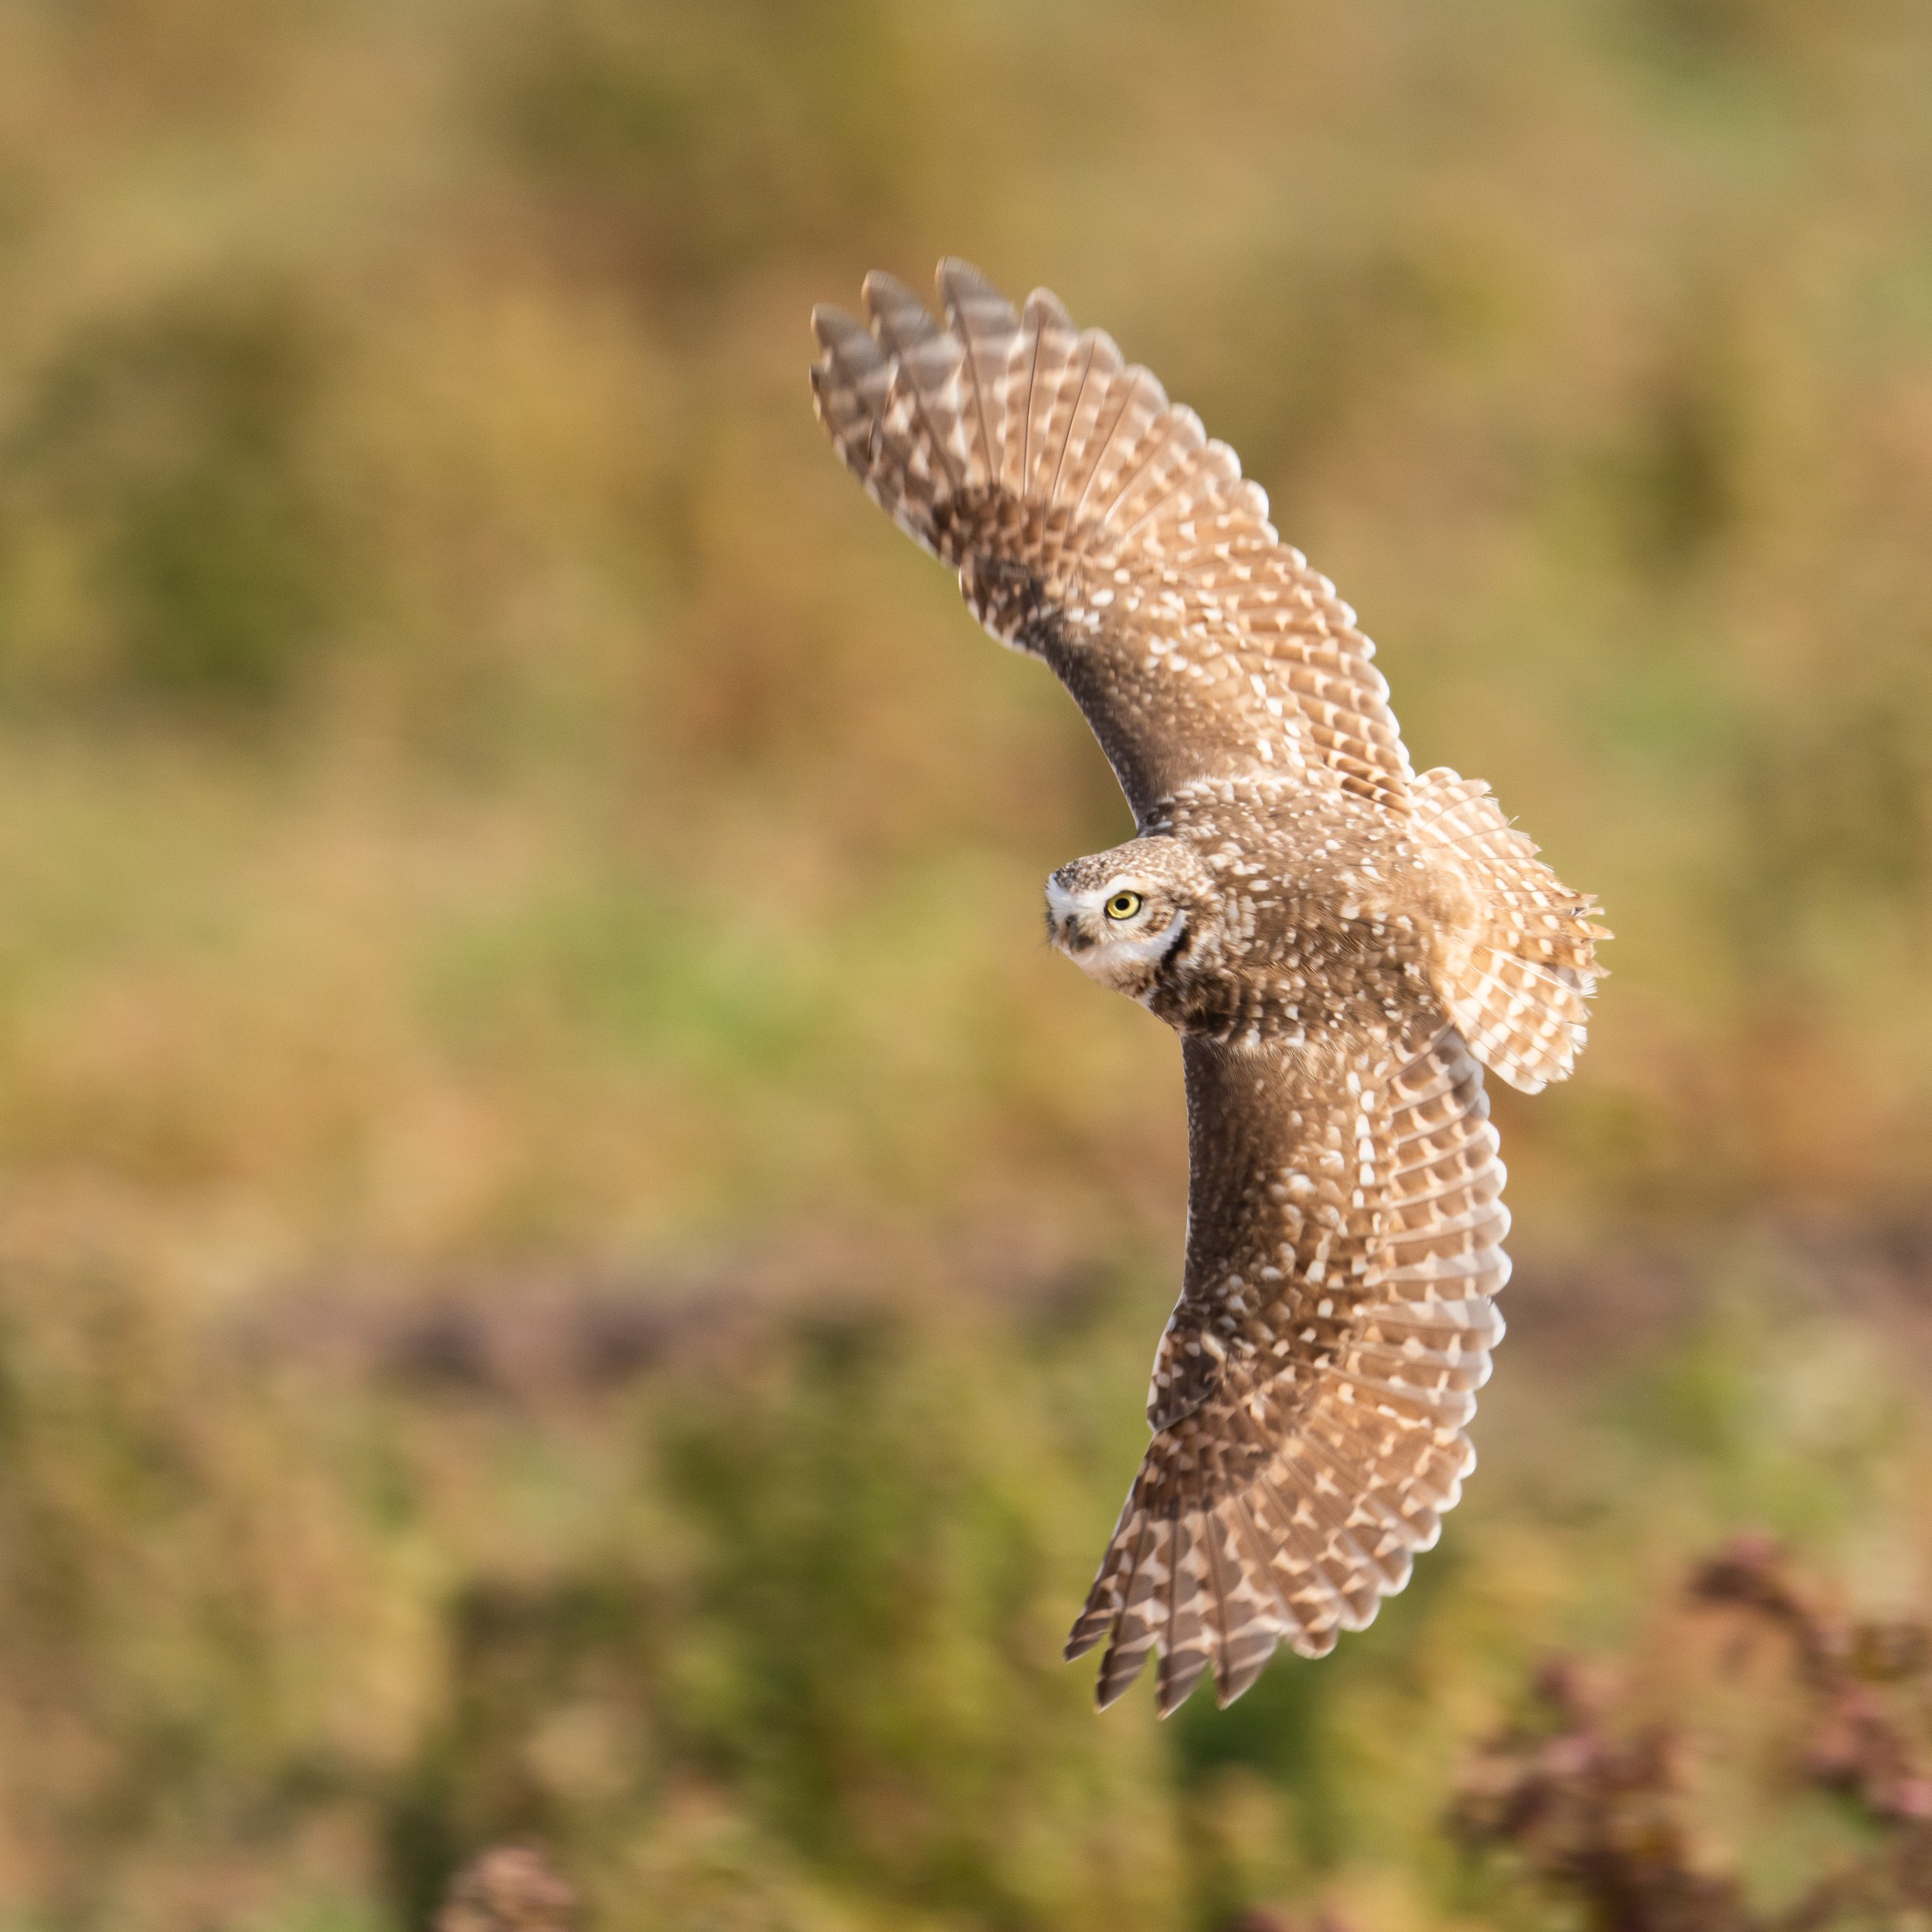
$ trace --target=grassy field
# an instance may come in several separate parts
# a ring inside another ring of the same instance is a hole
[[[1774,1529],[1868,1607],[1930,1598],[1932,1087],[1932,13],[1905,0],[1669,0],[951,7],[511,0],[15,0],[0,12],[0,1917],[5,1932],[401,1932],[482,1845],[542,1840],[613,1932],[1217,1932],[1247,1908],[1337,1909],[1369,1932],[1563,1925],[1560,1910],[1444,1833],[1457,1766],[1553,1648],[1668,1647],[1682,1562],[1732,1530]],[[806,314],[883,265],[920,284],[941,251],[1058,291],[1227,437],[1376,638],[1415,758],[1482,774],[1619,933],[1579,1079],[1534,1103],[1498,1096],[1520,1268],[1470,1494],[1407,1594],[1322,1665],[1284,1660],[1233,1711],[1093,1713],[1057,1651],[1139,1451],[1145,1371],[1177,1277],[1185,1165],[1177,1053],[1162,1028],[1070,972],[1039,940],[1043,876],[1128,831],[1105,765],[1046,674],[998,651],[839,471],[809,412]],[[1787,1896],[1836,1841],[1776,1782],[1725,1814],[1754,1896]]]

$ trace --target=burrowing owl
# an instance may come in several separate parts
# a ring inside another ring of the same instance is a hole
[[[907,534],[956,570],[968,606],[996,639],[1048,664],[1078,702],[1128,796],[1139,835],[1055,872],[1046,887],[1051,937],[1088,974],[1145,1004],[1182,1036],[1192,1165],[1184,1287],[1157,1352],[1148,1409],[1153,1437],[1066,1652],[1075,1658],[1106,1638],[1097,1701],[1112,1702],[1155,1652],[1161,1713],[1176,1708],[1211,1663],[1223,1703],[1251,1685],[1279,1641],[1318,1656],[1406,1583],[1414,1551],[1431,1546],[1474,1459],[1464,1430],[1503,1327],[1492,1299],[1505,1283],[1504,1179],[1481,1069],[1531,1093],[1572,1070],[1596,976],[1590,900],[1563,886],[1479,784],[1443,768],[1413,774],[1355,613],[1268,522],[1267,501],[1230,451],[1099,331],[1077,332],[1056,298],[1036,291],[1019,314],[973,268],[947,261],[937,274],[944,325],[899,282],[874,274],[862,291],[869,327],[832,308],[815,311],[815,403],[842,458]]]

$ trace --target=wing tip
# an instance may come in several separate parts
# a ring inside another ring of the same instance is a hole
[[[920,298],[910,287],[888,271],[876,269],[867,272],[861,284],[861,299],[866,316],[876,328],[909,322],[922,333],[937,327]]]
[[[990,277],[977,264],[961,257],[948,255],[940,257],[935,272],[935,284],[943,299],[949,295],[956,285],[963,285],[975,294],[998,297],[999,292]]]
[[[1042,286],[1030,290],[1022,309],[1022,316],[1037,328],[1043,321],[1070,334],[1076,333],[1070,314],[1056,292]]]
[[[1109,1634],[1112,1622],[1111,1617],[1090,1621],[1089,1617],[1083,1614],[1076,1624],[1063,1648],[1063,1661],[1071,1663],[1087,1655]]]
[[[851,335],[866,333],[862,323],[849,311],[834,304],[819,302],[811,306],[809,325],[821,346],[829,349],[835,342]]]

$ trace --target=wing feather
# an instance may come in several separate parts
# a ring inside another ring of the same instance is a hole
[[[1067,434],[1049,501],[1062,507],[1074,499],[1083,488],[1092,465],[1097,437],[1103,442],[1111,434],[1122,399],[1113,399],[1112,380],[1125,367],[1124,359],[1113,338],[1104,331],[1089,329],[1080,336],[1085,350],[1081,383],[1070,417]]]
[[[1003,471],[1008,443],[1004,392],[1012,349],[1019,331],[1019,320],[1012,308],[980,272],[962,262],[950,259],[940,264],[938,278],[941,300],[953,335],[964,347],[962,376],[971,395],[970,420],[978,436],[976,478],[1006,488]]]
[[[1056,481],[1090,353],[1090,340],[1079,335],[1064,308],[1049,291],[1036,289],[1028,298],[1023,315],[1035,343],[1035,357],[1023,436],[1021,493],[1029,503],[1038,505],[1050,499]]]

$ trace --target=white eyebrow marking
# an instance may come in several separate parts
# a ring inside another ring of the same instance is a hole
[[[1065,918],[1087,902],[1086,896],[1073,894],[1059,883],[1057,878],[1049,876],[1046,883],[1046,891],[1049,909],[1056,917]]]

